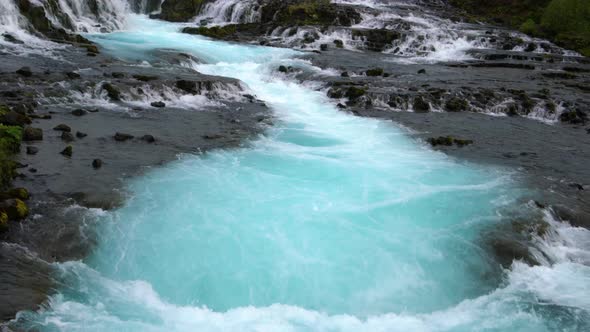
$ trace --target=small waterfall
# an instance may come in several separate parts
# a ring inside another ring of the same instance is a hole
[[[197,16],[196,21],[203,21],[214,24],[235,23],[250,23],[257,22],[260,18],[260,5],[258,0],[217,0],[206,5],[199,16]]]

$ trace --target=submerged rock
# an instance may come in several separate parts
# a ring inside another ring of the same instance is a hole
[[[114,135],[114,139],[119,142],[123,142],[134,138],[134,136],[132,135],[118,132]]]
[[[71,157],[73,154],[73,147],[70,145],[63,150],[59,153],[67,157]]]
[[[158,102],[153,102],[152,101],[151,106],[157,108],[161,108],[166,107],[166,104],[165,103],[161,101],[156,101]]]
[[[414,98],[413,104],[413,108],[415,112],[420,113],[426,113],[430,111],[431,107],[430,104],[422,97],[418,96]]]
[[[31,146],[27,146],[26,149],[26,153],[29,155],[34,155],[38,153],[39,149],[37,147]]]
[[[15,72],[18,74],[25,77],[31,77],[33,75],[30,67],[23,67],[19,69]]]
[[[80,109],[76,109],[71,112],[72,115],[77,116],[83,116],[87,114],[88,112],[86,110]]]
[[[62,140],[66,142],[70,142],[74,141],[74,136],[69,132],[63,131],[65,132],[62,132],[61,136],[60,136]]]
[[[102,167],[103,163],[101,159],[94,159],[92,163],[93,168],[96,169],[100,169]]]
[[[56,131],[71,132],[71,128],[68,125],[64,124],[60,124],[55,127],[52,129]]]

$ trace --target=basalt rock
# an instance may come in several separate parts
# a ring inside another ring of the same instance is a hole
[[[161,6],[161,12],[158,17],[161,19],[173,22],[185,22],[198,15],[202,8],[209,2],[212,0],[165,0]]]
[[[133,139],[135,137],[132,135],[118,132],[114,135],[114,139],[119,142],[122,142]]]
[[[53,130],[58,131],[67,132],[71,132],[71,128],[68,125],[64,124],[60,124],[53,128]]]
[[[59,153],[67,157],[71,157],[73,154],[73,147],[70,145],[63,150]]]
[[[42,129],[28,126],[24,128],[22,136],[23,141],[38,141],[43,140],[43,133]]]

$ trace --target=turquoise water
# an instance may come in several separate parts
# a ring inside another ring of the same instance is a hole
[[[83,262],[71,262],[57,265],[57,278],[64,285],[41,312],[20,314],[25,325],[49,331],[523,331],[553,330],[565,326],[574,331],[587,325],[589,299],[578,295],[590,289],[588,267],[565,260],[552,266],[530,267],[517,262],[498,285],[499,268],[479,243],[481,232],[501,222],[503,210],[515,204],[523,192],[507,170],[461,163],[427,148],[393,123],[351,116],[337,110],[323,94],[279,76],[272,70],[282,64],[308,65],[295,59],[298,54],[290,50],[230,44],[178,33],[175,25],[133,17],[131,30],[93,37],[106,51],[123,58],[150,61],[153,49],[174,49],[195,55],[205,64],[187,64],[204,73],[237,78],[269,105],[277,118],[274,127],[242,148],[185,157],[129,182],[132,197],[120,210],[101,213],[100,240],[95,252]]]

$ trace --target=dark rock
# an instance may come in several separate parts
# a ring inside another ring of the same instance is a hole
[[[461,147],[475,143],[471,140],[459,139],[454,138],[451,136],[439,136],[441,137],[434,138],[430,138],[427,140],[433,147],[440,146],[451,146],[454,144],[460,147]]]
[[[32,76],[32,72],[30,68],[31,67],[23,67],[19,69],[15,72],[18,74],[25,77],[30,77]]]
[[[189,93],[198,93],[197,86],[196,82],[192,81],[184,80],[179,80],[178,82],[177,80],[176,87],[179,89]]]
[[[94,159],[92,163],[93,168],[96,169],[100,169],[102,167],[103,163],[101,159]]]
[[[346,90],[345,96],[351,100],[352,101],[357,99],[366,94],[366,88],[350,87]]]
[[[570,183],[569,185],[570,187],[580,191],[584,191],[585,189],[583,185],[576,183]]]
[[[69,79],[78,79],[82,76],[80,74],[73,72],[67,72],[66,75]]]
[[[430,111],[430,104],[421,97],[417,95],[414,99],[413,104],[413,108],[415,112],[420,113],[426,113]]]
[[[19,199],[25,201],[29,199],[30,198],[30,194],[27,189],[23,188],[12,188],[4,192],[0,192],[0,198],[1,200],[12,199]]]
[[[381,52],[383,51],[395,41],[401,37],[400,33],[396,31],[384,29],[373,29],[369,30],[353,29],[352,34],[353,38],[357,39],[361,39],[365,41],[367,48],[372,51]]]
[[[72,115],[77,116],[82,116],[87,114],[88,112],[86,110],[80,109],[76,109],[71,112]]]
[[[120,101],[121,95],[120,90],[115,86],[110,83],[105,83],[102,85],[102,89],[103,89],[106,91],[109,98],[116,101]]]
[[[288,68],[286,66],[282,65],[280,67],[279,65],[278,71],[283,73],[287,73],[288,72]]]
[[[61,135],[61,139],[66,142],[70,142],[74,141],[74,136],[69,132],[64,131]]]
[[[166,107],[166,104],[165,103],[161,101],[156,101],[158,102],[152,102],[151,105],[152,107],[161,108]]]
[[[565,112],[560,115],[560,120],[561,122],[565,122],[573,124],[584,124],[588,120],[588,116],[585,112],[578,109],[573,111]]]
[[[82,138],[89,136],[87,134],[83,132],[77,131],[76,133],[76,137],[81,139]]]
[[[111,75],[113,78],[118,78],[118,79],[126,77],[125,76],[125,74],[120,72],[115,72],[111,73]]]
[[[140,81],[147,82],[155,80],[158,80],[159,78],[158,76],[140,75],[133,75],[133,79],[134,78]]]
[[[29,172],[33,173],[37,173],[38,170],[35,168],[31,168],[30,167]]]
[[[384,72],[385,71],[381,68],[373,68],[375,69],[370,69],[366,71],[366,75],[372,77],[382,76]]]
[[[345,71],[346,72],[342,72],[341,74],[341,77],[347,78],[350,77],[349,73]]]
[[[17,112],[13,111],[9,111],[9,112],[2,114],[0,112],[0,123],[5,125],[14,126],[20,126],[22,127],[32,122],[30,118],[27,116]]]
[[[1,35],[7,41],[16,44],[24,44],[24,42],[16,38],[10,34],[9,33],[5,33]]]
[[[416,73],[421,74],[426,74],[426,70],[425,69],[421,69]]]
[[[36,128],[28,126],[26,126],[23,131],[22,141],[38,141],[43,140],[43,132],[41,128]]]
[[[15,198],[16,199],[10,199],[0,202],[0,211],[6,213],[9,220],[13,220],[18,221],[25,219],[29,213],[27,205],[23,201],[19,199]]]
[[[98,47],[95,45],[89,44],[91,45],[84,45],[84,48],[87,50],[88,54],[89,55],[94,56],[99,53],[100,53]]]
[[[328,44],[321,44],[320,46],[320,50],[323,51],[327,51],[328,49]]]
[[[114,135],[114,139],[119,142],[123,142],[134,138],[134,136],[132,135],[118,132]]]
[[[217,134],[205,134],[207,135],[202,135],[203,138],[209,140],[220,139],[224,137],[223,135]]]
[[[149,134],[147,135],[142,136],[142,140],[148,143],[154,143],[156,140],[154,136]]]
[[[71,132],[71,128],[68,125],[64,124],[59,124],[59,125],[53,128],[53,130],[57,131],[70,132]]]
[[[338,48],[343,48],[344,46],[344,44],[342,40],[338,39],[337,39],[333,41],[334,45]]]
[[[37,147],[31,146],[27,146],[26,149],[26,153],[29,155],[34,155],[38,153],[39,149]]]
[[[469,106],[468,102],[464,99],[458,97],[454,97],[450,99],[445,103],[444,107],[447,112],[454,112],[467,111]]]
[[[73,147],[70,145],[69,145],[59,153],[67,157],[71,157],[73,154]]]

